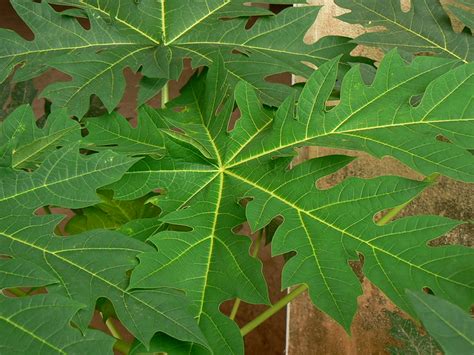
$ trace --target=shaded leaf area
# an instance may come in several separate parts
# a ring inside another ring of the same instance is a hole
[[[112,191],[108,190],[103,190],[98,193],[101,202],[95,205],[74,211],[75,215],[67,223],[65,229],[69,235],[97,229],[119,230],[123,233],[142,240],[155,233],[162,223],[156,219],[160,212],[159,208],[152,204],[154,195],[153,194],[131,201],[114,200]],[[144,224],[145,228],[140,225]],[[151,231],[146,231],[151,228]]]
[[[25,81],[17,83],[12,82],[11,78],[7,78],[0,86],[0,122],[2,121],[16,109],[20,106],[26,104],[32,104],[37,94],[37,91],[34,85],[32,80]]]
[[[342,156],[331,156],[314,159],[288,169],[296,147],[322,142],[367,151],[377,156],[391,155],[424,173],[441,172],[468,180],[470,175],[465,175],[472,157],[464,148],[472,143],[464,128],[472,115],[471,101],[456,90],[466,82],[472,86],[472,65],[456,66],[454,62],[436,58],[418,58],[407,65],[395,51],[383,61],[374,82],[369,86],[363,83],[357,68],[352,69],[344,78],[341,103],[330,111],[325,106],[337,76],[338,60],[330,61],[313,74],[295,105],[295,97],[289,98],[277,111],[262,105],[255,90],[246,83],[238,84],[232,97],[231,85],[223,85],[228,74],[222,62],[204,75],[197,75],[176,100],[170,102],[167,109],[155,111],[154,118],[165,127],[167,155],[160,159],[146,157],[134,165],[120,181],[111,185],[118,199],[135,199],[159,188],[162,193],[156,202],[162,210],[161,222],[188,227],[185,231],[167,230],[148,238],[156,247],[156,251],[140,254],[140,263],[132,272],[131,287],[141,289],[174,285],[185,290],[193,302],[194,314],[214,353],[243,353],[237,326],[218,312],[219,303],[236,296],[249,303],[266,302],[259,264],[249,257],[249,240],[233,233],[238,225],[248,219],[253,232],[263,228],[278,216],[283,220],[272,238],[273,255],[297,252],[286,264],[283,273],[282,287],[307,283],[313,303],[348,329],[357,308],[357,298],[363,290],[348,263],[364,255],[364,274],[401,308],[413,314],[413,309],[404,291],[408,287],[421,289],[426,286],[467,310],[472,301],[472,249],[460,246],[430,247],[428,242],[446,233],[461,223],[447,218],[430,216],[416,216],[400,219],[384,226],[376,226],[374,216],[379,212],[402,204],[414,198],[431,184],[391,176],[366,180],[351,178],[328,190],[318,190],[314,183],[348,165],[353,158]],[[153,351],[203,352],[197,345],[180,343],[159,337],[154,339]],[[237,103],[241,116],[230,131],[228,125]],[[440,142],[435,138],[441,133],[448,135],[448,125],[452,143]],[[415,108],[410,103],[410,97],[422,94],[423,98]],[[363,132],[378,144],[371,144],[353,132]],[[392,143],[393,149],[387,150],[382,142]],[[240,206],[241,200],[248,200],[245,210]],[[419,147],[431,146],[425,151]]]
[[[164,79],[176,79],[182,71],[182,58],[191,58],[194,66],[211,65],[219,55],[223,56],[233,83],[244,80],[253,86],[267,104],[280,104],[293,89],[287,86],[268,82],[266,77],[286,71],[301,75],[308,75],[312,71],[304,62],[320,65],[340,53],[346,53],[344,60],[361,60],[348,55],[355,46],[346,38],[333,36],[324,38],[314,44],[304,44],[303,37],[315,20],[319,7],[309,6],[288,8],[277,15],[260,7],[249,6],[245,0],[219,0],[202,2],[175,0],[159,2],[152,0],[132,1],[85,0],[81,1],[44,1],[37,3],[31,1],[11,0],[13,7],[35,35],[34,41],[28,41],[8,29],[0,31],[0,38],[4,45],[0,50],[0,81],[5,80],[16,65],[21,64],[15,74],[15,79],[20,81],[35,77],[49,68],[56,68],[70,75],[71,81],[51,84],[42,94],[52,100],[55,107],[66,107],[71,114],[82,118],[87,111],[90,96],[96,94],[110,112],[117,106],[124,93],[125,85],[123,70],[127,68],[141,72],[145,77],[139,97],[140,103],[151,97],[163,87]],[[73,15],[77,12],[58,13],[48,4],[68,4],[82,9],[81,16],[85,14],[90,22],[90,29],[84,29]],[[287,1],[273,0],[259,2],[284,4],[305,3],[301,0]],[[252,28],[245,29],[250,16],[259,16],[258,21]]]
[[[397,314],[387,311],[391,324],[390,335],[398,341],[399,345],[395,346],[391,346],[386,350],[390,350],[390,354],[397,355],[409,354],[432,355],[441,353],[439,347],[431,336],[422,333],[421,331],[412,320],[404,318]]]
[[[20,171],[7,167],[0,168],[0,254],[10,257],[5,263],[12,272],[1,277],[0,288],[11,287],[31,287],[39,284],[48,285],[49,294],[62,296],[82,305],[74,317],[74,323],[83,330],[90,324],[97,299],[104,297],[111,301],[121,322],[139,340],[146,345],[156,332],[163,332],[184,341],[193,341],[205,347],[206,343],[189,310],[189,303],[182,292],[166,288],[132,291],[128,289],[130,271],[136,264],[136,255],[151,250],[148,245],[115,232],[97,230],[70,237],[58,237],[52,232],[64,216],[54,215],[37,216],[33,214],[39,207],[52,205],[73,209],[84,208],[102,202],[95,190],[118,180],[138,160],[109,151],[86,156],[79,153],[79,143],[51,152],[37,169],[32,172]]]
[[[87,329],[83,335],[80,330],[71,326],[70,321],[77,312],[83,305],[64,297],[56,295],[37,295],[37,296],[12,299],[0,295],[0,329],[2,336],[2,342],[0,346],[1,353],[14,354],[44,354],[97,353],[104,354],[111,353],[114,339],[101,332]]]
[[[463,354],[468,354],[474,352],[474,321],[469,313],[455,305],[441,298],[418,291],[417,292],[408,290],[407,294],[419,318],[429,333],[440,344],[446,355]]]
[[[473,33],[474,27],[474,1],[470,0],[458,0],[452,5],[448,7],[460,21],[466,26],[470,29],[471,33]]]
[[[364,34],[354,39],[357,43],[386,49],[399,48],[413,54],[430,54],[467,63],[472,61],[474,57],[473,50],[474,40],[471,34],[466,32],[460,33],[454,33],[449,17],[439,0],[412,0],[409,11],[403,11],[400,0],[379,1],[375,0],[336,0],[336,4],[352,11],[339,17],[343,21],[354,24],[360,24],[368,28],[382,26],[383,30]]]

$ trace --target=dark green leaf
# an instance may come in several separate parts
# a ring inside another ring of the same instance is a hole
[[[464,354],[469,354],[474,352],[474,321],[469,313],[450,303],[440,298],[421,292],[416,292],[407,290],[407,294],[417,314],[428,331],[441,346],[447,355]]]

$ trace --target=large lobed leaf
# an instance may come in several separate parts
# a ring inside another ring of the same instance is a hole
[[[0,331],[2,335],[2,340],[0,347],[1,353],[14,354],[39,354],[98,353],[102,354],[111,353],[114,340],[101,332],[93,330],[87,330],[83,335],[78,329],[74,329],[70,324],[71,319],[82,306],[81,304],[57,295],[40,295],[16,299],[9,299],[0,295]]]
[[[160,188],[162,192],[158,202],[163,211],[162,222],[188,227],[190,231],[174,230],[161,232],[150,238],[158,250],[140,255],[140,263],[132,274],[131,286],[138,289],[178,285],[191,296],[200,326],[214,352],[242,353],[242,345],[235,326],[218,312],[219,303],[236,296],[248,302],[265,302],[258,265],[248,257],[248,241],[231,233],[245,219],[237,203],[247,198],[246,217],[253,231],[263,228],[277,216],[284,218],[272,241],[274,255],[297,252],[286,264],[283,273],[283,287],[306,283],[314,303],[348,329],[356,309],[361,287],[348,262],[364,255],[364,274],[403,309],[414,313],[404,289],[429,287],[436,293],[466,309],[472,304],[472,250],[461,246],[430,247],[428,243],[461,223],[443,217],[417,216],[401,219],[384,226],[375,225],[373,218],[378,212],[397,206],[415,197],[430,184],[393,177],[381,177],[369,180],[349,179],[328,190],[317,190],[315,182],[347,165],[353,158],[332,156],[312,160],[287,170],[295,147],[318,143],[366,151],[378,156],[394,156],[424,174],[437,172],[472,182],[472,155],[465,149],[472,146],[472,136],[466,133],[467,123],[472,120],[472,99],[460,93],[472,86],[472,64],[457,66],[454,62],[435,58],[418,58],[406,65],[395,51],[384,59],[373,83],[369,86],[361,80],[357,67],[351,70],[343,81],[341,103],[329,111],[325,105],[337,78],[338,60],[330,61],[313,74],[295,105],[294,98],[288,99],[276,112],[261,105],[256,92],[250,85],[242,83],[237,86],[234,97],[242,114],[232,130],[227,129],[234,107],[234,101],[225,83],[227,72],[218,64],[205,75],[196,76],[178,99],[170,103],[168,109],[156,111],[154,117],[169,129],[166,144],[168,156],[158,160],[148,157],[137,163],[113,187],[118,198],[133,199]],[[180,348],[185,353],[201,353],[201,348],[192,345],[167,342],[161,338],[154,341],[154,352]],[[411,97],[423,95],[418,105],[411,104]],[[435,138],[441,133],[452,142],[441,142]]]
[[[471,127],[474,115],[474,105],[471,97],[464,93],[473,91],[474,79],[474,64],[467,64],[454,68],[454,62],[430,57],[418,57],[407,65],[395,51],[391,51],[382,61],[372,84],[365,84],[358,69],[354,68],[345,77],[342,84],[340,104],[329,110],[324,106],[337,78],[337,59],[323,66],[310,78],[299,99],[296,120],[291,119],[294,109],[291,99],[281,106],[272,127],[261,132],[238,156],[230,156],[228,166],[235,166],[260,157],[276,155],[289,148],[310,143],[317,145],[365,151],[377,157],[392,156],[425,175],[440,173],[458,180],[472,182],[474,177],[473,157],[467,149],[472,148],[474,141]],[[436,138],[441,135],[448,139],[451,143],[444,142]],[[421,97],[421,101],[416,104],[412,101]]]
[[[474,44],[474,40],[471,34],[466,32],[460,33],[454,32],[449,18],[439,0],[411,0],[409,11],[403,11],[400,0],[388,0],[384,1],[370,0],[336,0],[336,4],[352,11],[339,17],[344,21],[354,24],[360,24],[368,28],[381,26],[383,30],[372,31],[355,38],[356,43],[385,48],[383,49],[399,48],[413,54],[431,54],[467,63],[473,60],[474,52],[472,48]]]
[[[10,264],[10,268],[16,271],[16,277],[2,277],[0,288],[34,286],[45,277],[44,272],[50,275],[43,285],[54,284],[47,289],[51,294],[59,294],[83,305],[73,321],[83,329],[89,325],[97,299],[107,297],[113,304],[118,317],[132,334],[146,345],[156,332],[163,332],[184,341],[192,341],[207,346],[194,320],[188,311],[188,302],[182,293],[168,288],[132,291],[128,289],[129,278],[127,274],[136,264],[136,255],[151,250],[149,246],[137,240],[130,239],[119,233],[103,231],[93,231],[67,238],[54,235],[53,230],[64,217],[55,215],[34,216],[35,210],[47,204],[69,208],[82,208],[100,202],[95,190],[119,179],[136,160],[108,151],[86,157],[80,153],[77,144],[53,152],[34,172],[17,171],[10,168],[1,168],[0,199],[0,254],[14,258],[9,262],[29,260],[20,267]]]
[[[0,30],[0,38],[4,45],[0,50],[0,81],[4,80],[17,65],[22,64],[15,74],[16,79],[23,80],[34,77],[52,66],[72,76],[71,81],[56,83],[46,88],[43,95],[51,99],[56,107],[66,107],[69,113],[81,117],[87,112],[90,97],[93,93],[100,98],[108,110],[112,111],[119,103],[125,88],[124,69],[140,70],[144,77],[140,101],[145,100],[161,89],[167,79],[176,79],[182,70],[182,58],[187,57],[193,59],[193,66],[211,65],[219,55],[224,56],[228,71],[234,83],[244,79],[257,90],[265,102],[276,105],[295,89],[266,81],[267,76],[289,71],[301,75],[307,75],[312,71],[302,61],[318,65],[341,53],[347,53],[345,59],[350,60],[349,52],[355,47],[348,38],[336,37],[327,37],[314,44],[304,44],[303,37],[318,13],[319,7],[309,6],[289,8],[276,15],[265,9],[250,6],[244,0],[216,0],[203,2],[174,0],[161,1],[147,0],[136,1],[132,0],[118,1],[101,0],[51,1],[44,0],[40,3],[21,0],[11,0],[14,9],[36,35],[33,41],[25,40],[12,31]],[[83,10],[90,22],[90,29],[84,29],[70,11],[63,13],[55,12],[48,3],[72,5]],[[260,16],[257,22],[251,29],[245,29],[249,16]],[[263,1],[263,3],[304,3],[300,0],[287,1]]]

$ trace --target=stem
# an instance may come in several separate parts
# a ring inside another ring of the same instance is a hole
[[[262,240],[263,235],[263,231],[259,231],[256,238],[254,250],[253,249],[252,256],[253,258],[257,258],[260,248]],[[241,299],[237,298],[236,299],[232,309],[229,318],[232,320],[234,320],[238,311],[239,307],[241,303]]]
[[[113,347],[114,350],[124,354],[128,354],[129,353],[132,345],[122,340],[117,340]]]
[[[116,340],[115,345],[114,343],[113,349],[126,355],[130,352],[132,345],[123,340],[123,338],[110,317],[109,317],[106,321],[102,313],[101,314],[101,315],[103,319],[106,326],[112,335]]]
[[[161,108],[165,108],[167,103],[169,102],[169,82],[168,82],[163,86],[161,94]]]
[[[241,301],[241,299],[240,298],[236,298],[232,309],[229,318],[232,320],[234,320],[238,311]]]
[[[241,329],[241,335],[244,336],[252,331],[268,319],[286,306],[290,302],[308,289],[307,285],[302,284],[293,290],[269,308],[243,327]]]
[[[109,316],[105,322],[106,325],[113,337],[119,340],[123,340],[123,339],[120,333],[113,322],[111,318]]]
[[[45,212],[46,215],[51,215],[52,213],[52,212],[49,206],[44,206],[43,208]]]

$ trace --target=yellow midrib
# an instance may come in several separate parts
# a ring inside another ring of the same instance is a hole
[[[436,278],[442,279],[448,282],[453,283],[466,288],[474,288],[473,287],[445,277],[437,274],[418,265],[412,263],[407,260],[403,259],[387,250],[381,248],[351,233],[346,230],[342,229],[335,225],[330,223],[308,211],[300,207],[292,202],[270,190],[233,172],[226,170],[226,174],[245,183],[250,186],[259,190],[276,199],[290,207],[299,213],[305,214],[306,215],[320,223],[342,234],[352,238],[362,244],[366,245],[371,249],[387,255],[401,262],[430,275]]]

